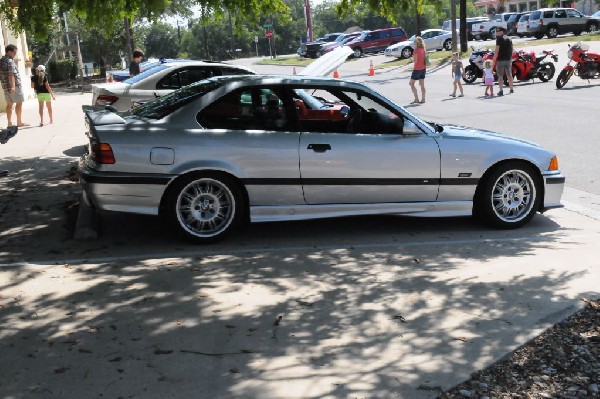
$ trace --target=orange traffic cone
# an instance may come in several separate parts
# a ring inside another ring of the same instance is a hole
[[[296,75],[297,74],[296,71],[295,67],[293,67],[293,75]]]
[[[373,66],[373,62],[371,61],[370,60],[369,74],[367,75],[372,76],[376,75],[375,74],[375,71]]]
[[[338,72],[337,67],[334,71],[333,76],[333,78],[340,78],[340,76]]]

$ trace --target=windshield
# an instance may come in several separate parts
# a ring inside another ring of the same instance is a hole
[[[367,30],[365,33],[364,31],[361,35],[354,39],[354,40],[358,41],[360,40],[364,40],[367,36],[369,32]]]
[[[413,36],[412,36],[407,40],[411,41],[414,41],[416,37],[414,34]]]
[[[147,77],[159,72],[167,68],[168,68],[168,66],[163,64],[161,64],[148,69],[137,75],[123,81],[123,83],[132,84],[136,83],[146,78]]]
[[[170,114],[176,110],[209,92],[214,90],[222,85],[220,81],[204,80],[193,84],[186,86],[167,95],[155,99],[140,106],[133,109],[130,113],[135,116],[144,117],[152,119],[161,119]]]
[[[523,22],[528,20],[529,19],[529,15],[528,14],[526,15],[521,16],[521,19],[520,17],[519,22]]]

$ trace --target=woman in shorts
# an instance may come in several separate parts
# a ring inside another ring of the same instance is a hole
[[[48,111],[49,123],[52,124],[53,120],[52,105],[51,101],[56,99],[46,77],[45,69],[44,65],[40,65],[36,68],[35,75],[31,79],[31,87],[33,88],[37,95],[39,105],[40,125],[38,126],[43,126],[44,111],[44,102]]]
[[[409,84],[415,99],[411,104],[425,103],[425,98],[426,90],[424,85],[424,81],[426,73],[426,49],[422,37],[418,36],[415,39],[415,49],[412,57],[414,62],[412,75]],[[421,89],[421,100],[419,101],[417,90],[415,86],[415,81],[418,81]]]

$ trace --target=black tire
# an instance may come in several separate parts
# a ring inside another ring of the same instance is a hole
[[[598,24],[596,23],[589,23],[589,24],[586,29],[588,33],[595,33],[598,29]]]
[[[411,57],[413,53],[413,49],[409,46],[408,46],[404,48],[403,48],[401,52],[401,58],[409,58]]]
[[[559,33],[558,28],[557,26],[549,26],[547,30],[546,34],[548,38],[555,38],[557,37]]]
[[[363,53],[363,50],[359,47],[357,47],[352,50],[354,51],[353,56],[354,58],[358,58],[362,57]]]
[[[544,35],[543,33],[535,33],[533,36],[537,39],[542,39]]]
[[[167,194],[165,213],[167,220],[176,231],[185,238],[200,244],[209,244],[220,240],[237,228],[244,219],[245,206],[242,190],[237,182],[231,176],[217,172],[211,172],[189,175],[184,177],[174,183]]]
[[[542,185],[539,173],[529,164],[519,161],[511,161],[499,165],[490,171],[477,188],[474,207],[474,214],[490,225],[498,228],[511,229],[520,227],[529,222],[540,208],[540,204],[542,197]]]
[[[541,66],[541,67],[537,75],[541,82],[546,82],[552,79],[555,73],[555,68],[554,64],[550,63],[546,63]]]
[[[463,81],[466,83],[470,84],[475,82],[479,76],[479,75],[477,71],[473,65],[469,65],[465,67],[465,68],[463,76]]]
[[[451,39],[447,39],[443,44],[443,49],[447,51],[453,50],[452,49],[452,41]]]
[[[574,31],[573,34],[575,36],[580,36],[582,32],[583,31],[578,30],[576,31]]]
[[[573,71],[562,70],[559,74],[556,81],[556,85],[557,89],[560,89],[564,87],[571,77],[573,73]]]

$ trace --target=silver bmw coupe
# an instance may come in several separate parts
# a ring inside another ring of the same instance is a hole
[[[201,243],[209,243],[221,239],[244,221],[260,222],[325,218],[369,214],[405,215],[434,217],[474,215],[487,223],[500,228],[516,228],[528,222],[536,213],[559,207],[565,180],[555,154],[532,143],[496,133],[423,121],[407,110],[362,84],[343,80],[300,76],[245,75],[211,78],[183,88],[126,113],[90,107],[85,109],[89,148],[80,161],[80,179],[91,204],[102,210],[165,216],[169,223],[184,236]]]

